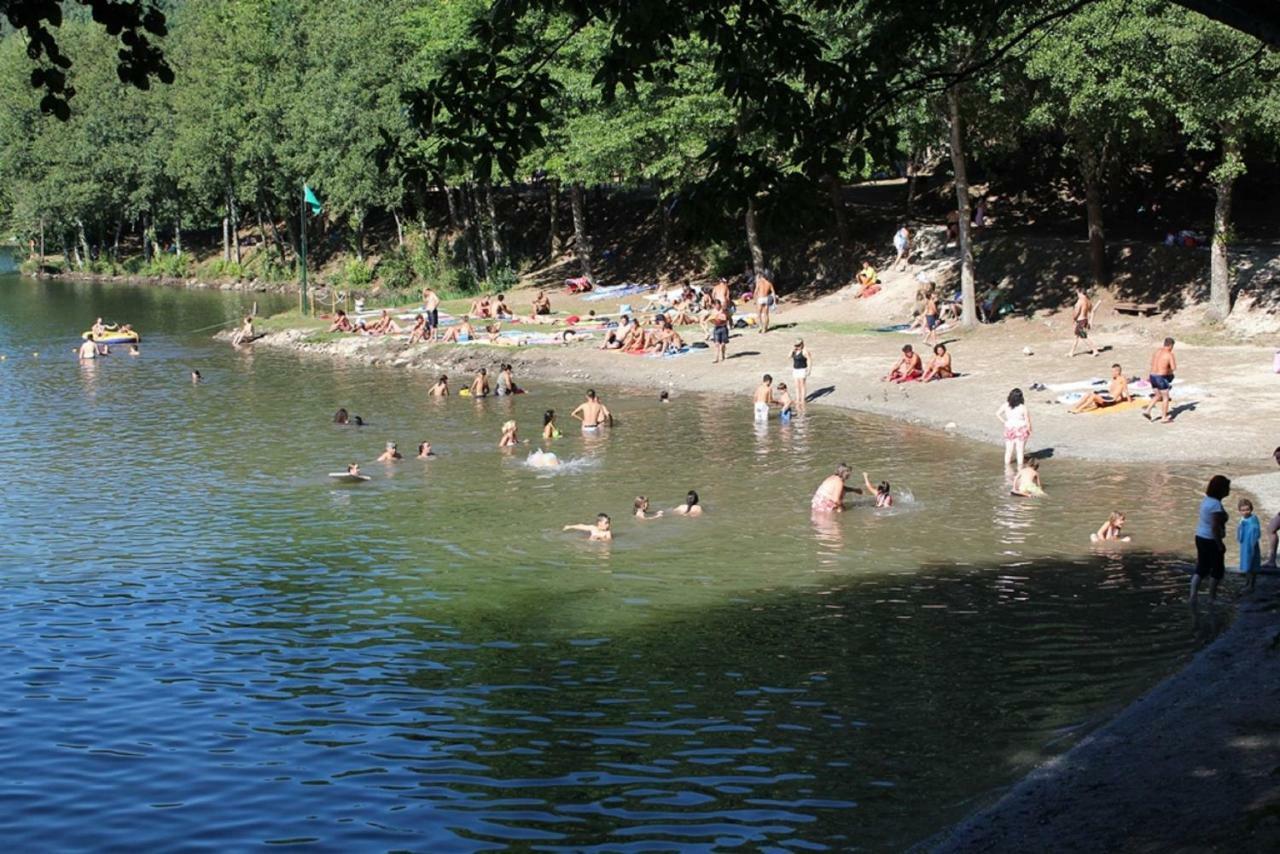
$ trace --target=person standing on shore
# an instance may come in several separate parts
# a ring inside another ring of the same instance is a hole
[[[1237,539],[1240,550],[1239,571],[1247,575],[1246,591],[1253,592],[1261,563],[1260,542],[1261,533],[1259,521],[1250,500],[1242,498],[1237,504],[1241,515],[1237,530]]]
[[[438,340],[439,330],[439,312],[440,296],[429,286],[423,289],[423,306],[426,317],[427,339],[433,341]]]
[[[720,278],[710,291],[713,308],[716,301],[720,302],[721,306],[727,315],[731,318],[734,311],[734,304],[730,286],[726,279]]]
[[[1154,353],[1151,362],[1149,380],[1153,390],[1152,401],[1142,411],[1144,419],[1151,420],[1151,412],[1158,402],[1162,408],[1161,423],[1170,423],[1169,410],[1171,389],[1177,368],[1176,358],[1173,352],[1175,342],[1172,337],[1166,337],[1161,348]]]
[[[1012,463],[1016,454],[1017,469],[1022,470],[1026,445],[1032,431],[1031,418],[1025,403],[1024,395],[1020,388],[1014,388],[1008,395],[1006,403],[1001,406],[996,415],[1001,419],[1006,448],[1005,461],[1006,467]]]
[[[905,271],[910,263],[911,247],[911,233],[907,226],[903,225],[895,234],[893,239],[893,243],[896,252],[895,265],[900,271]]]
[[[1215,475],[1209,482],[1200,506],[1195,538],[1197,560],[1190,586],[1189,602],[1193,607],[1197,605],[1199,590],[1203,578],[1208,577],[1210,581],[1210,600],[1216,599],[1217,590],[1225,572],[1225,537],[1228,515],[1222,502],[1230,493],[1230,480],[1222,475]]]
[[[729,330],[729,316],[722,301],[717,299],[713,304],[713,308],[709,318],[712,328],[712,341],[715,354],[713,364],[727,360],[726,349],[730,337]]]
[[[1074,332],[1073,343],[1069,356],[1074,357],[1080,342],[1088,339],[1095,307],[1083,287],[1078,285],[1076,289],[1077,298],[1073,311],[1072,319],[1074,324]],[[1098,353],[1096,345],[1092,345],[1091,354],[1096,357]]]
[[[795,387],[795,395],[796,411],[801,414],[806,413],[807,381],[813,366],[813,357],[802,339],[797,339],[793,346],[792,354],[793,370],[793,383]]]
[[[763,270],[755,278],[754,296],[757,307],[757,332],[763,334],[768,331],[771,307],[776,301],[776,292],[773,284]]]
[[[1277,547],[1280,543],[1280,512],[1278,512],[1269,524],[1266,533],[1268,544],[1268,556],[1262,567],[1270,569],[1276,569]],[[1273,453],[1273,459],[1280,465],[1280,447],[1277,447]]]

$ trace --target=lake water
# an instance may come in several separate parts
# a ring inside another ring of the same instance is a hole
[[[205,327],[237,317],[252,296],[45,282],[0,278],[0,458],[8,472],[0,514],[0,667],[7,688],[0,702],[0,834],[14,849],[237,848],[284,842],[326,850],[806,850],[903,847],[945,826],[1175,668],[1196,644],[1182,600],[1181,525],[1197,505],[1202,472],[1048,461],[1044,501],[1010,499],[996,449],[814,406],[806,422],[753,428],[748,398],[683,395],[661,407],[652,392],[600,389],[620,421],[605,437],[583,438],[570,428],[552,447],[570,465],[551,475],[496,447],[501,422],[512,417],[533,437],[547,407],[566,417],[584,390],[529,381],[531,394],[507,400],[427,399],[427,376],[213,344]],[[905,499],[891,513],[863,507],[825,524],[810,519],[810,493],[840,459],[894,483]],[[70,351],[97,315],[141,329],[142,353],[79,366]],[[639,523],[627,512],[638,493],[669,509],[695,487],[708,514]],[[1086,540],[1112,507],[1127,509],[1134,544],[1093,551]],[[437,447],[437,460],[374,463],[387,439],[407,451],[425,438]],[[559,528],[612,513],[617,540],[601,545]],[[357,459],[372,481],[338,486],[326,475]],[[359,430],[329,423],[339,405],[372,423]]]

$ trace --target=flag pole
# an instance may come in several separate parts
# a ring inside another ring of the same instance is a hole
[[[304,183],[302,202],[300,209],[300,253],[301,275],[300,306],[301,313],[306,316],[308,307],[307,288],[307,207],[306,188]]]

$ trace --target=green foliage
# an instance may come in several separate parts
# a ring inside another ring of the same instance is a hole
[[[489,275],[485,283],[485,289],[494,292],[503,292],[511,290],[519,285],[519,276],[515,270],[507,264],[489,269]]]
[[[157,253],[149,263],[143,266],[140,272],[144,275],[171,278],[186,278],[190,272],[192,260],[190,255],[179,255],[171,253]]]
[[[342,271],[342,282],[349,287],[363,287],[368,285],[373,281],[374,275],[373,267],[358,258],[351,258],[345,264]]]
[[[229,279],[238,280],[244,278],[244,272],[242,266],[234,261],[230,261],[220,258],[208,260],[197,269],[197,276],[203,279]]]
[[[408,253],[401,247],[383,256],[378,263],[375,272],[383,287],[392,291],[408,291],[414,287],[416,280],[412,261]]]
[[[714,276],[733,276],[742,269],[742,260],[727,243],[720,241],[715,241],[704,247],[701,252],[703,268]]]

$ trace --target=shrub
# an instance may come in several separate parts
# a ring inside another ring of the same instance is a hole
[[[209,278],[220,278],[241,279],[243,275],[243,269],[239,263],[218,258],[206,262],[203,268],[202,275]]]
[[[191,263],[191,255],[179,255],[168,253],[159,253],[153,257],[151,261],[142,267],[141,272],[146,275],[173,278],[183,278],[189,274]]]
[[[739,268],[734,252],[723,242],[718,241],[710,244],[701,250],[704,269],[714,276],[733,276]]]
[[[412,289],[415,283],[416,279],[411,258],[403,249],[398,249],[383,256],[377,266],[375,271],[382,284],[386,289],[394,291],[406,291]]]
[[[347,261],[343,268],[342,279],[345,284],[350,287],[363,287],[368,285],[374,280],[373,270],[366,262],[353,258]]]
[[[519,283],[519,277],[515,270],[506,264],[490,269],[487,284],[488,289],[497,292],[504,292],[515,288]]]

